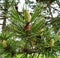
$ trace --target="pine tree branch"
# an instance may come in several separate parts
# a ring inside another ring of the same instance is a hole
[[[19,53],[18,54],[26,53],[29,54],[35,53],[39,53],[39,50],[37,49],[26,49],[22,51],[17,52]]]

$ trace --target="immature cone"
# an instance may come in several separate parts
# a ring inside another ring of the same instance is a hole
[[[2,41],[3,47],[7,47],[7,43],[6,40],[4,40]]]
[[[60,36],[58,36],[58,40],[60,41]]]
[[[43,32],[39,35],[42,36],[44,35]]]
[[[54,39],[51,39],[50,42],[50,47],[53,47],[54,45]]]
[[[31,20],[30,12],[27,10],[25,12],[25,16],[27,20],[27,22],[30,22]]]
[[[43,32],[44,30],[45,29],[41,29],[40,32]]]
[[[37,40],[35,39],[33,40],[31,40],[32,47],[33,46],[37,44]]]

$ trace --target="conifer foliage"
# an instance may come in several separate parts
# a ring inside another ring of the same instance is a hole
[[[52,27],[48,27],[46,24],[46,18],[45,17],[41,15],[42,10],[43,12],[44,7],[43,3],[39,3],[41,4],[37,4],[36,8],[34,9],[34,13],[32,14],[30,14],[29,10],[23,10],[22,15],[22,16],[18,13],[15,7],[11,6],[9,12],[10,10],[8,17],[9,17],[9,21],[11,22],[8,26],[8,31],[6,28],[5,31],[0,34],[0,54],[5,57],[2,58],[56,58],[58,57],[58,54],[56,53],[60,53],[60,35],[55,33],[54,30],[54,28]],[[19,54],[19,57],[18,56]]]

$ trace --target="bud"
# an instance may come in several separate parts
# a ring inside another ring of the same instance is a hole
[[[27,10],[25,12],[25,16],[27,20],[27,22],[30,22],[31,20],[30,12]]]
[[[39,35],[42,36],[44,35],[43,32]]]
[[[37,40],[35,39],[33,40],[31,40],[32,47],[33,45],[34,47],[37,43]]]
[[[6,40],[4,40],[2,41],[3,47],[7,47],[7,43]]]
[[[31,41],[32,46],[34,46],[36,43],[33,41]]]
[[[43,32],[44,30],[45,29],[41,29],[40,32]]]
[[[50,45],[51,47],[54,46],[54,39],[51,39],[50,41]]]
[[[25,31],[30,31],[32,26],[28,23],[25,27]]]
[[[60,41],[60,36],[58,36],[58,40]]]

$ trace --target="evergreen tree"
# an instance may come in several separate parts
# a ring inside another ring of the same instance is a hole
[[[51,15],[51,22],[50,20],[51,24],[49,24],[53,26],[54,27],[50,27],[48,23],[47,25],[48,21],[47,23],[46,19],[47,21],[47,17],[43,16],[42,13],[44,10],[45,8],[46,10],[45,4],[42,4],[46,1],[43,2],[43,0],[42,1],[40,0],[39,2],[37,1],[38,3],[34,9],[34,12],[32,14],[28,11],[30,10],[23,10],[21,14],[17,11],[17,6],[16,8],[15,4],[9,7],[10,8],[8,14],[9,14],[8,16],[9,20],[11,23],[7,26],[6,27],[8,28],[4,28],[5,31],[0,34],[0,54],[5,57],[2,58],[58,58],[58,54],[60,53],[60,35],[56,33],[58,31],[57,26],[59,26],[59,23],[56,22],[59,21],[57,17],[57,19],[54,20],[56,21],[52,20],[53,19],[54,19]],[[49,8],[50,15],[51,13],[52,15],[50,5],[50,3],[49,6],[47,4],[47,8]],[[56,23],[57,25],[55,26],[54,24]],[[50,0],[52,1],[51,3],[55,1],[55,0],[54,1]],[[55,29],[57,30],[55,33]],[[7,3],[6,1],[8,0],[4,1]]]

